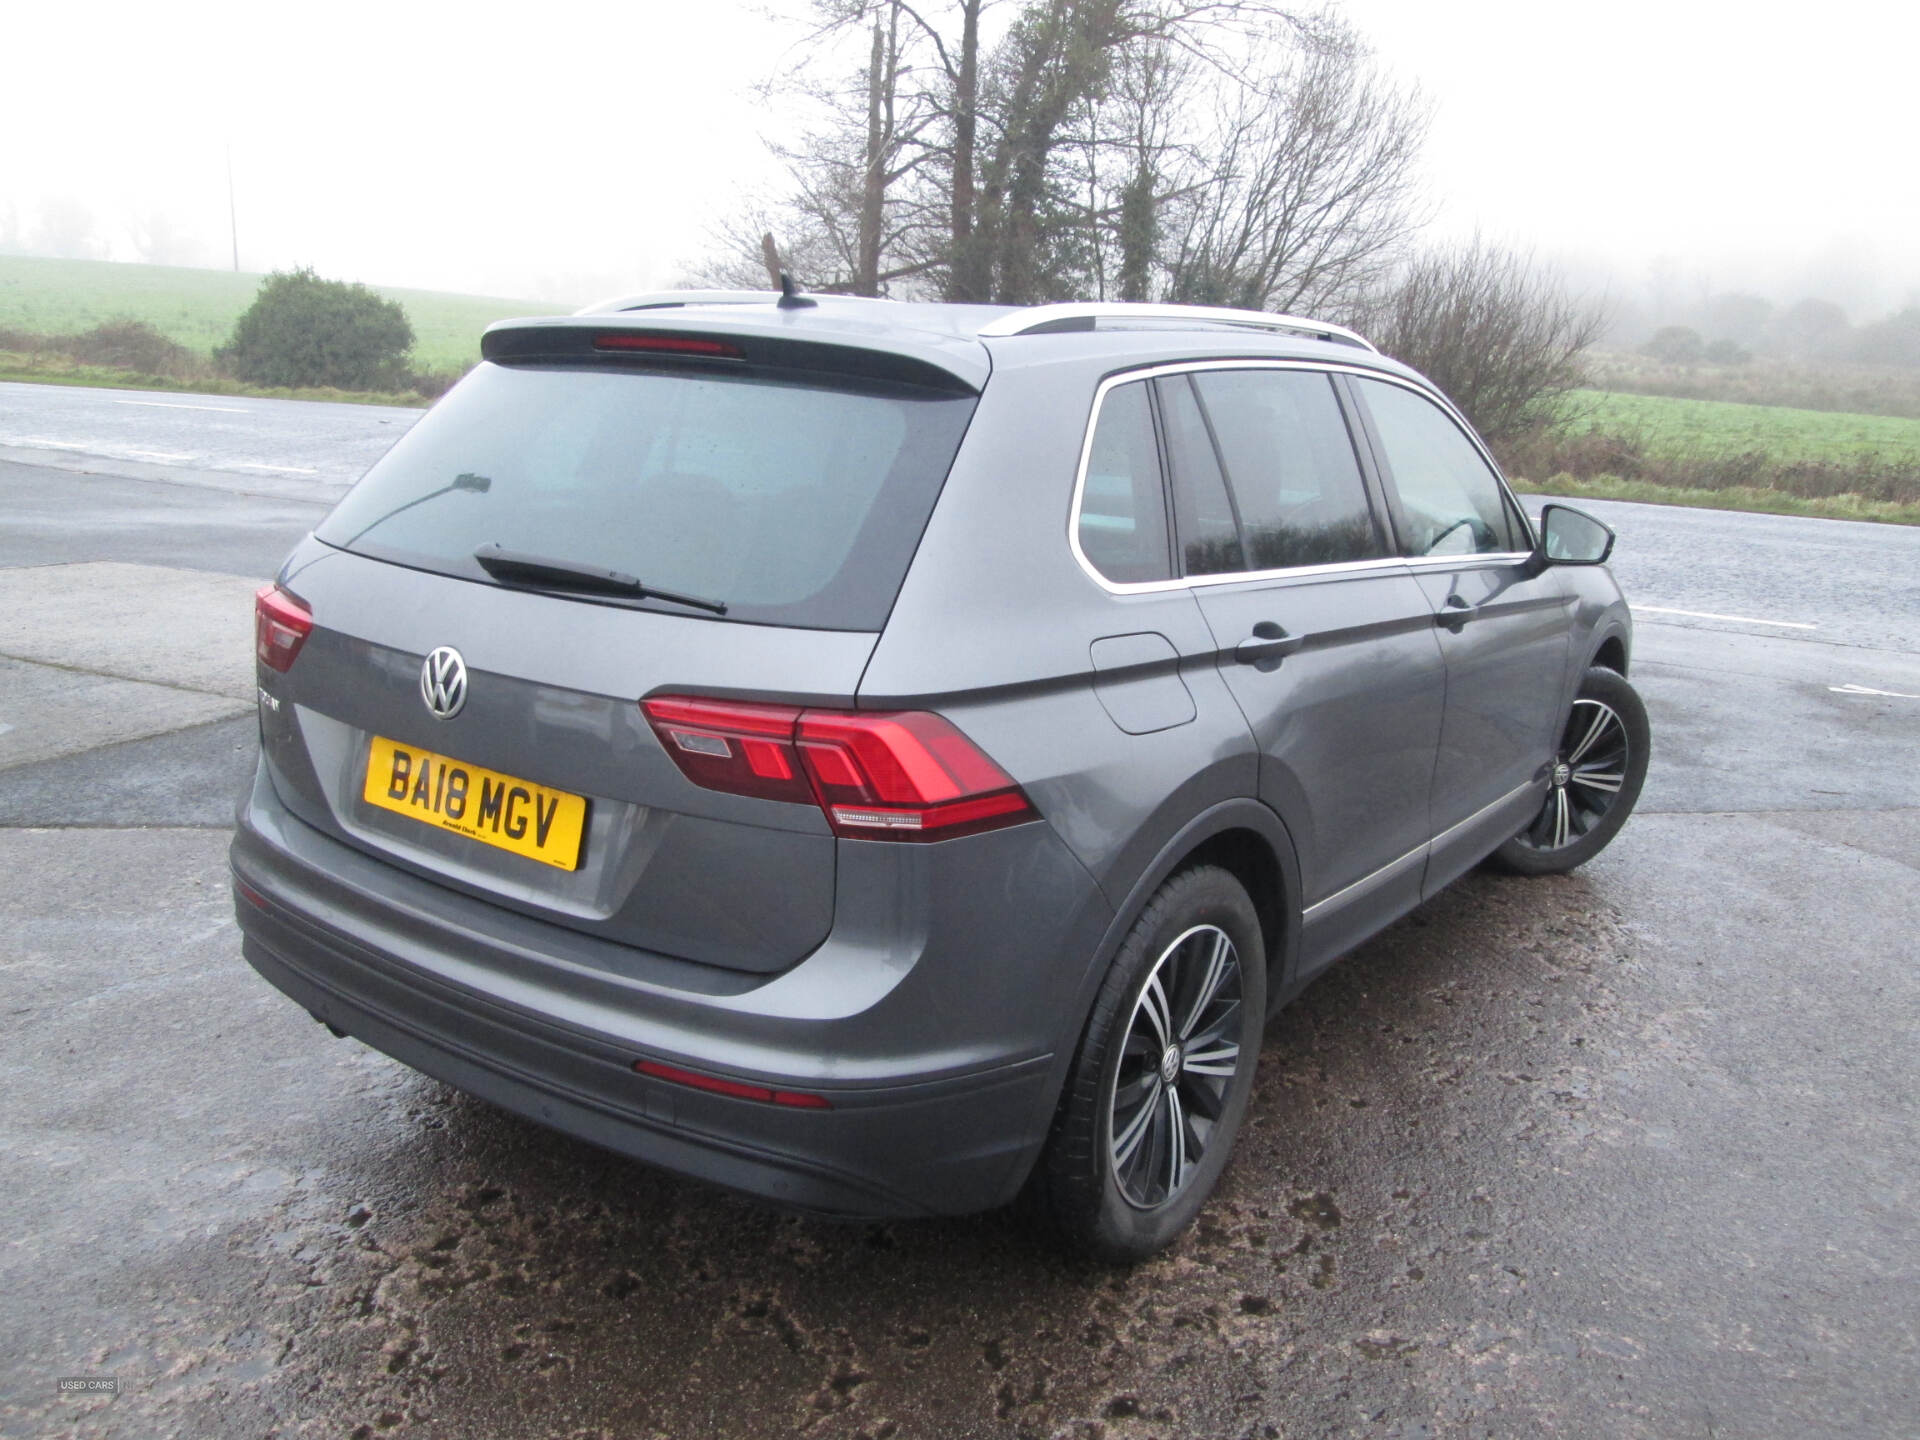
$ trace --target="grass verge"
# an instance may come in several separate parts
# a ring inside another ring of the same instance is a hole
[[[1920,502],[1872,501],[1852,492],[1818,497],[1800,496],[1762,487],[1732,486],[1714,489],[1673,485],[1656,481],[1603,475],[1581,478],[1562,473],[1538,483],[1510,476],[1516,491],[1562,498],[1609,500],[1858,521],[1920,525]]]
[[[112,367],[82,364],[59,356],[0,351],[0,381],[199,394],[384,405],[422,409],[432,402],[416,392],[383,393],[346,391],[322,388],[273,388],[250,386],[215,375],[201,375],[188,380],[144,374]]]
[[[1691,399],[1586,392],[1577,395],[1564,423],[1511,439],[1498,447],[1503,467],[1520,488],[1572,496],[1901,524],[1920,524],[1920,419]]]

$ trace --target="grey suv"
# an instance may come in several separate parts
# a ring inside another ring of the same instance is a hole
[[[1150,1254],[1187,1226],[1220,1175],[1249,1097],[1265,1019],[1334,959],[1488,856],[1528,873],[1570,869],[1602,848],[1632,809],[1648,761],[1647,719],[1628,681],[1629,612],[1604,563],[1612,533],[1582,513],[1551,505],[1536,533],[1470,429],[1428,382],[1339,327],[1281,316],[1154,306],[960,307],[787,294],[662,294],[488,330],[482,362],[365,476],[257,597],[261,762],[231,852],[246,959],[322,1023],[512,1111],[656,1165],[814,1211],[853,1216],[949,1215],[1003,1204],[1027,1187],[1073,1242],[1113,1258]]]

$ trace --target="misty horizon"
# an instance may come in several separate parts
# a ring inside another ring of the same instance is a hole
[[[331,278],[575,307],[610,294],[673,287],[719,249],[718,227],[782,176],[767,142],[785,137],[794,113],[755,88],[794,64],[797,24],[760,23],[743,0],[715,0],[692,14],[667,5],[557,7],[536,31],[436,24],[436,16],[347,5],[322,24],[268,19],[251,7],[201,3],[164,17],[140,11],[103,47],[78,16],[39,12],[18,22],[20,54],[89,54],[90,82],[81,107],[59,65],[40,65],[18,81],[29,111],[60,119],[0,151],[0,252],[232,269],[236,221],[239,268],[252,274],[308,266]],[[1642,2],[1614,7],[1606,24],[1500,0],[1475,0],[1440,13],[1408,0],[1350,0],[1342,7],[1394,82],[1419,87],[1434,102],[1434,125],[1423,158],[1430,244],[1481,234],[1553,264],[1574,292],[1653,321],[1697,309],[1712,295],[1753,294],[1778,307],[1824,299],[1863,326],[1920,301],[1920,260],[1904,237],[1920,232],[1920,189],[1900,152],[1903,54],[1912,16],[1876,19],[1871,47],[1840,25],[1810,36]]]

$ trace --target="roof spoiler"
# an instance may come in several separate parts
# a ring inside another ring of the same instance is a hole
[[[828,327],[798,332],[781,323],[785,315],[773,307],[779,292],[768,292],[765,317],[744,313],[671,313],[680,306],[646,306],[639,310],[558,318],[501,321],[488,328],[480,340],[483,360],[502,363],[597,363],[728,371],[742,368],[833,376],[848,380],[904,385],[949,395],[976,395],[986,382],[989,364],[981,347],[911,339],[878,347],[866,335],[833,333]]]

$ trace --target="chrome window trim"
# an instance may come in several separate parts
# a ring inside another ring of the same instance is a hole
[[[1113,595],[1153,594],[1205,587],[1299,578],[1308,579],[1432,566],[1434,556],[1413,560],[1395,555],[1366,560],[1135,582],[1114,581],[1104,576],[1085,554],[1078,534],[1094,436],[1107,395],[1119,386],[1173,375],[1230,370],[1298,370],[1388,378],[1369,368],[1320,360],[1251,360],[1185,361],[1151,366],[1108,376],[1097,386],[1080,453],[1067,527],[1068,547],[1081,570],[1098,586]],[[1449,557],[1453,566],[1473,562],[1510,563],[1526,556],[1469,556]],[[1410,382],[1406,387],[1422,394],[1431,394]]]
[[[1310,578],[1388,570],[1490,567],[1517,564],[1531,557],[1531,551],[1437,557],[1390,556],[1371,560],[1134,582],[1116,582],[1104,576],[1088,559],[1079,541],[1080,520],[1093,439],[1107,394],[1119,386],[1173,375],[1230,370],[1305,370],[1328,374],[1339,373],[1397,384],[1438,404],[1474,446],[1514,508],[1526,538],[1537,545],[1531,522],[1498,466],[1465,419],[1445,397],[1413,381],[1367,367],[1320,360],[1244,360],[1184,361],[1150,366],[1107,376],[1096,388],[1081,447],[1067,527],[1068,546],[1078,566],[1098,587],[1114,595],[1165,593],[1182,589],[1296,578]]]
[[[1472,552],[1454,556],[1403,557],[1402,563],[1412,570],[1455,570],[1473,568],[1494,568],[1521,563],[1531,558],[1531,551],[1512,552]]]

